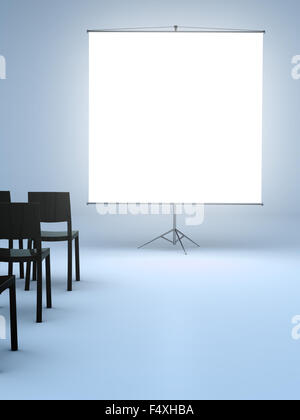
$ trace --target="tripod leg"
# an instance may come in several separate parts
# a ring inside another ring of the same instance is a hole
[[[200,245],[195,242],[184,234],[182,232],[178,231],[182,236],[183,234],[183,237],[191,242],[198,247],[200,247]]]
[[[166,233],[161,235],[150,241],[139,247],[137,248],[140,249],[148,245],[149,245],[159,239],[160,239],[169,234],[174,231],[172,230],[170,230],[170,231]]]
[[[181,239],[179,235],[180,232],[176,230],[177,231],[175,231],[179,241],[183,250],[185,254],[186,256],[187,254],[187,253],[184,247]]]

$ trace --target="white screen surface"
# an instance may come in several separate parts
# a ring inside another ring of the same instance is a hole
[[[262,100],[263,78],[263,33],[125,32],[91,32],[90,40],[90,145],[89,202],[102,203],[213,203],[262,204]]]

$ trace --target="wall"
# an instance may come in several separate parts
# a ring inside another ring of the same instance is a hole
[[[98,216],[94,208],[87,208],[88,190],[88,42],[87,29],[102,28],[171,25],[266,29],[265,48],[264,128],[264,208],[211,208],[206,210],[206,221],[203,230],[193,230],[194,234],[218,237],[220,231],[225,231],[224,236],[238,238],[241,225],[246,229],[249,222],[258,231],[270,220],[283,220],[287,223],[298,217],[300,210],[299,180],[300,176],[299,154],[300,144],[298,137],[299,125],[300,81],[292,79],[292,57],[300,53],[300,26],[297,18],[300,14],[300,4],[298,0],[226,0],[150,0],[0,0],[0,53],[6,60],[6,80],[0,80],[0,189],[11,189],[15,201],[25,200],[27,190],[71,190],[75,222],[82,228],[84,238],[104,244],[139,240],[162,230],[167,230],[171,221],[169,217]]]

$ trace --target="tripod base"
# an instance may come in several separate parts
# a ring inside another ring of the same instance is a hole
[[[169,242],[174,246],[178,244],[178,242],[179,242],[186,256],[188,254],[187,253],[183,244],[182,239],[186,239],[195,245],[195,246],[200,247],[200,245],[199,245],[183,233],[176,228],[175,228],[159,236],[139,247],[138,249],[140,249],[160,239],[163,239]],[[171,240],[166,236],[170,235],[171,233],[173,236],[173,240]]]

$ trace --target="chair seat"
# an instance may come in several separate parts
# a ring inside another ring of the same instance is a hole
[[[68,232],[66,231],[42,231],[41,233],[41,237],[42,241],[49,242],[67,241],[69,239]],[[79,231],[72,231],[72,239],[74,239],[79,236]]]
[[[0,276],[0,294],[12,285],[13,280],[13,276]]]
[[[0,260],[3,262],[18,262],[34,260],[38,257],[38,253],[36,249],[31,250],[25,249],[21,250],[17,249],[8,249],[4,248],[6,249],[0,249]],[[50,250],[49,248],[45,248],[43,249],[42,250],[42,260],[50,255]]]

